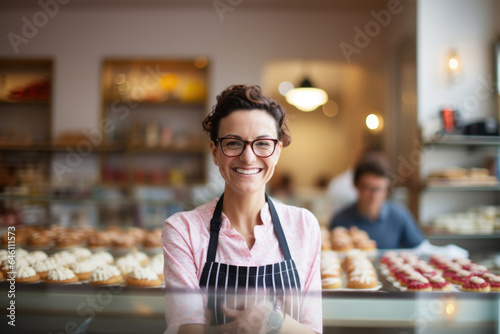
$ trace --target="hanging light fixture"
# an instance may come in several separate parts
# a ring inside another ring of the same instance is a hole
[[[287,92],[286,97],[287,102],[293,105],[297,108],[302,111],[308,112],[314,110],[328,101],[328,97],[327,93],[323,90],[319,88],[314,87],[312,83],[309,78],[305,77],[298,88],[291,89]]]

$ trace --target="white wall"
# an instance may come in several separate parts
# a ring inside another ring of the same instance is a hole
[[[487,116],[494,116],[495,100],[492,91],[492,44],[497,36],[498,17],[496,13],[496,0],[488,0],[472,1],[468,0],[421,0],[417,3],[418,49],[418,121],[421,126],[438,115],[440,108],[448,104],[457,108],[465,121],[472,121]],[[451,85],[447,80],[446,69],[446,56],[451,49],[455,49],[461,58],[463,66],[460,82]]]
[[[492,0],[471,1],[467,0],[419,0],[417,4],[417,57],[418,121],[421,128],[434,121],[439,124],[439,110],[445,105],[450,105],[458,110],[466,123],[486,117],[497,117],[496,96],[494,90],[493,44],[500,30],[498,23],[498,1]],[[425,223],[431,220],[439,213],[462,210],[479,205],[495,204],[497,197],[493,192],[424,192],[420,199],[420,220]],[[450,167],[483,167],[488,152],[476,151],[471,153],[465,149],[424,148],[421,162],[420,175],[424,180],[432,170]],[[461,58],[463,68],[459,82],[452,84],[447,81],[446,68],[446,57],[450,49],[455,49]]]
[[[215,102],[215,96],[224,88],[233,83],[261,83],[265,65],[271,61],[293,59],[320,59],[342,62],[347,61],[339,46],[341,42],[354,43],[354,26],[363,26],[374,19],[369,14],[370,9],[355,11],[335,12],[331,11],[247,10],[243,4],[224,14],[224,21],[220,20],[211,3],[207,2],[207,7],[190,9],[161,7],[155,8],[78,9],[72,9],[71,3],[65,7],[61,6],[59,13],[49,20],[27,44],[21,44],[17,55],[6,38],[0,39],[0,57],[55,57],[54,97],[53,106],[53,138],[63,131],[97,127],[100,114],[100,64],[105,57],[118,58],[138,57],[143,58],[179,58],[190,59],[200,55],[208,56],[210,64],[210,106]],[[383,31],[358,53],[352,55],[352,64],[364,69],[367,89],[362,104],[383,111],[386,107],[385,84],[383,76],[385,57],[385,36]],[[26,17],[31,21],[36,9],[5,11],[0,14],[0,36],[6,36],[10,31],[21,35],[23,23],[22,18]],[[340,157],[336,160],[342,167],[332,165],[332,170],[342,170],[347,161],[352,162],[354,157]],[[357,150],[349,153],[356,156]]]
[[[39,56],[56,57],[54,110],[55,114],[54,134],[70,128],[97,127],[100,96],[100,63],[106,57],[192,58],[199,55],[205,55],[210,59],[212,103],[215,99],[214,95],[230,84],[237,82],[260,83],[262,67],[268,60],[294,58],[313,58],[344,59],[338,45],[343,40],[353,40],[352,22],[359,18],[359,14],[347,13],[250,12],[237,8],[232,12],[226,12],[224,21],[220,21],[212,6],[204,10],[192,9],[120,10],[94,11],[86,10],[74,11],[61,9],[27,44],[19,46],[20,52],[16,54],[6,38],[0,40],[0,57],[28,57]],[[23,16],[32,17],[34,11],[22,12],[16,11],[0,13],[0,35],[5,36],[10,32],[21,33]],[[374,64],[381,58],[379,53],[372,54],[368,58],[365,51],[357,59],[370,59]]]

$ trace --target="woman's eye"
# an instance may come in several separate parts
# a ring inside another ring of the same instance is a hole
[[[242,145],[243,144],[239,141],[232,140],[234,141],[226,141],[225,146],[232,147],[241,147]]]
[[[271,143],[268,141],[259,141],[255,143],[257,145],[255,146],[262,147],[267,147],[271,146]]]

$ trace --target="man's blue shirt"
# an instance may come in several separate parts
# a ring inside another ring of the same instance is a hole
[[[391,201],[386,201],[383,205],[379,217],[373,222],[359,212],[355,203],[347,207],[334,216],[330,224],[330,229],[339,226],[347,227],[356,226],[360,229],[366,231],[371,238],[377,242],[377,248],[383,249],[412,248],[418,246],[425,238],[417,225],[415,220],[410,212],[403,206]]]

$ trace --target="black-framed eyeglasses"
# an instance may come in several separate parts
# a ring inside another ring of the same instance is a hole
[[[257,139],[252,141],[245,141],[241,139],[228,137],[221,138],[216,139],[220,144],[221,149],[224,154],[229,157],[235,157],[241,155],[244,151],[247,145],[250,145],[255,155],[262,158],[266,158],[270,156],[274,153],[276,146],[279,141],[278,139],[264,138]]]

